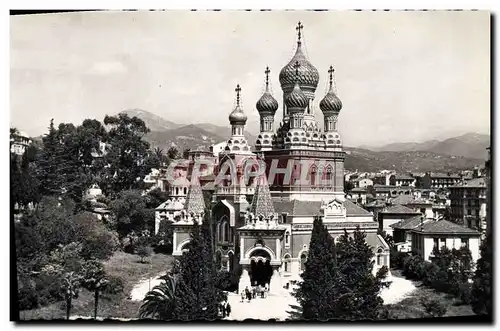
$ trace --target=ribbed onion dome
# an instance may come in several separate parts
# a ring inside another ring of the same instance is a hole
[[[239,105],[237,105],[235,109],[231,112],[229,116],[229,120],[231,124],[245,124],[247,120],[247,116],[246,115],[243,111]]]
[[[339,113],[342,108],[342,102],[334,92],[332,86],[330,86],[330,88],[328,92],[325,96],[320,102],[319,106],[323,113]]]
[[[291,93],[288,94],[285,98],[285,103],[288,109],[289,108],[296,108],[305,109],[307,106],[309,102],[307,97],[303,92],[300,87],[298,83],[296,83]]]
[[[257,110],[261,113],[270,113],[274,114],[277,110],[279,106],[277,101],[266,88],[266,90],[259,100],[257,101],[256,106]]]
[[[281,69],[279,76],[279,80],[283,91],[287,92],[291,90],[295,83],[296,79],[296,74],[295,70],[294,65],[297,61],[300,64],[298,82],[303,89],[308,90],[315,91],[318,85],[319,79],[319,73],[317,69],[308,61],[303,52],[301,47],[301,43],[299,41],[296,52],[294,56],[286,66]]]

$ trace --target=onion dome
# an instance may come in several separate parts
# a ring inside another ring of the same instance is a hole
[[[283,67],[279,75],[279,80],[283,91],[288,92],[293,89],[296,79],[296,74],[294,65],[297,61],[300,65],[300,68],[298,78],[298,83],[304,90],[314,92],[318,86],[319,80],[319,72],[306,58],[301,46],[301,31],[303,27],[299,21],[297,28],[298,34],[297,48],[295,54],[287,65]]]
[[[285,98],[285,103],[288,109],[294,109],[292,108],[300,109],[304,110],[307,106],[309,102],[309,100],[302,90],[301,89],[298,82],[298,79],[296,79],[295,85],[291,93],[288,94]],[[294,66],[297,72],[298,72],[300,65],[297,61]]]
[[[270,71],[268,67],[267,67],[265,71],[266,77],[266,88],[264,93],[261,97],[256,103],[256,107],[260,114],[261,113],[270,113],[274,115],[274,114],[277,110],[279,106],[277,101],[276,100],[271,94],[269,91],[269,75]]]
[[[341,101],[335,93],[333,87],[333,74],[334,70],[332,66],[331,65],[329,70],[330,76],[330,80],[329,84],[330,84],[329,90],[325,96],[321,101],[319,105],[323,113],[339,113],[342,108],[342,103]]]
[[[240,84],[238,84],[235,90],[237,93],[237,104],[234,110],[230,113],[229,118],[230,123],[231,125],[236,124],[240,124],[244,125],[247,121],[247,117],[240,106],[240,95],[241,89],[239,85]]]

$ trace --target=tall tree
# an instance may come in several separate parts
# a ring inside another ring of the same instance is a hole
[[[141,192],[137,190],[127,190],[119,193],[116,198],[110,204],[110,208],[113,212],[116,224],[114,225],[121,239],[133,231],[137,233],[147,229],[149,225],[152,226],[154,219],[154,211],[147,207],[147,198],[141,194]]]
[[[191,233],[189,250],[182,255],[179,262],[179,276],[176,293],[176,304],[173,313],[174,319],[187,320],[213,320],[218,318],[218,305],[226,299],[224,292],[217,288],[215,283],[216,275],[211,246],[210,231],[206,223],[202,228],[195,222]]]
[[[471,303],[474,313],[484,315],[493,316],[492,311],[493,292],[492,291],[492,263],[493,261],[492,256],[493,246],[492,235],[490,232],[483,241],[480,248],[481,256],[477,262],[477,266],[472,287],[472,298]]]
[[[331,290],[334,285],[334,279],[336,275],[336,265],[334,251],[334,243],[332,238],[323,224],[321,217],[315,217],[312,231],[307,260],[305,264],[305,270],[301,275],[302,281],[294,294],[301,308],[302,314],[302,319],[323,320],[327,320],[335,317],[333,308],[328,305],[328,299],[331,294]]]
[[[139,188],[142,182],[140,179],[144,177],[150,169],[145,166],[144,162],[148,155],[149,143],[142,139],[149,131],[144,121],[136,117],[131,118],[126,114],[121,113],[117,116],[106,116],[104,120],[105,125],[111,126],[108,135],[108,141],[111,146],[105,157],[106,163],[109,165],[108,170],[109,188],[112,194],[125,190]]]
[[[63,165],[62,158],[63,151],[62,151],[57,131],[54,125],[54,120],[51,118],[48,134],[42,138],[43,148],[37,161],[38,165],[36,174],[37,178],[40,182],[40,194],[43,196],[60,196],[62,188],[64,184],[64,179],[60,170]]]
[[[384,281],[387,275],[388,271],[387,267],[383,267],[378,271],[376,275],[373,275],[374,256],[373,249],[365,242],[366,234],[359,229],[359,226],[350,237],[346,230],[336,245],[338,273],[336,275],[333,291],[333,295],[329,296],[328,301],[333,308],[335,317],[339,319],[348,320],[377,319],[383,306],[383,301],[379,295],[382,288],[389,286],[389,283]]]

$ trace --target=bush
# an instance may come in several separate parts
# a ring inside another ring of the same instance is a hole
[[[112,295],[114,295],[122,293],[124,289],[124,282],[122,278],[114,276],[110,276],[106,277],[108,281],[106,285],[104,286],[103,290],[103,294]]]
[[[144,263],[144,258],[149,257],[152,253],[152,249],[148,246],[139,246],[137,249],[137,256],[138,254],[141,258],[141,263]]]
[[[458,286],[458,294],[457,296],[459,300],[460,300],[462,304],[471,304],[472,298],[472,284],[468,283],[463,283]]]
[[[399,269],[403,269],[406,261],[411,257],[409,253],[396,251],[391,251],[390,258],[390,265],[394,268]]]
[[[422,299],[422,301],[421,302],[425,309],[428,314],[433,317],[441,317],[445,315],[447,310],[447,306],[439,300],[437,299]]]

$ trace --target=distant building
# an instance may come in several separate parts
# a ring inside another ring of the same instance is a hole
[[[478,231],[458,225],[444,219],[436,221],[429,221],[411,230],[412,238],[411,242],[412,252],[420,256],[425,260],[430,261],[434,247],[441,247],[445,246],[451,249],[458,249],[461,247],[467,247],[471,252],[473,261],[476,262],[480,256],[479,250],[480,240],[480,234]]]
[[[393,205],[403,205],[416,211],[417,211],[425,216],[425,218],[435,218],[433,210],[433,202],[425,199],[417,199],[410,195],[401,195],[388,201]]]
[[[363,178],[358,181],[358,187],[361,188],[367,188],[369,186],[373,186],[373,180],[369,178]]]
[[[393,234],[393,228],[390,226],[406,219],[415,217],[416,216],[420,217],[422,215],[420,212],[402,205],[395,205],[389,207],[382,211],[378,213],[379,229],[384,231],[388,234],[392,236]]]
[[[393,229],[392,234],[395,246],[397,251],[404,252],[411,252],[412,246],[412,230],[418,227],[423,225],[425,222],[434,221],[430,219],[426,219],[421,215],[417,215],[404,219],[396,223],[391,224],[390,227]]]
[[[378,184],[374,184],[369,190],[369,194],[370,193],[376,198],[387,198],[396,197],[400,195],[411,195],[412,191],[412,188],[408,187],[401,187],[382,185]]]
[[[491,206],[491,174],[490,147],[487,148],[488,152],[488,157],[485,163],[485,179],[487,188],[486,195],[486,229],[485,234],[488,234],[491,230],[491,214],[490,210]]]
[[[351,190],[348,193],[353,201],[357,203],[365,204],[367,200],[367,189],[365,188],[360,187],[356,187]]]
[[[399,175],[395,174],[397,175],[391,175],[389,179],[390,185],[395,186],[402,187],[400,186],[407,187],[415,187],[416,185],[416,179],[408,175]]]
[[[166,222],[170,224],[171,223],[175,222],[176,217],[180,217],[182,209],[184,209],[185,199],[186,198],[181,197],[177,198],[173,198],[169,199],[158,206],[155,210],[155,234],[157,234],[159,230],[161,223]]]
[[[482,231],[485,230],[486,224],[487,187],[485,178],[477,178],[468,181],[462,184],[449,187],[450,192],[451,212],[450,218],[453,221],[468,227]]]
[[[430,188],[434,189],[443,188],[447,188],[447,187],[459,184],[461,179],[459,175],[454,174],[434,173],[428,172],[422,179],[423,188]]]
[[[390,184],[390,180],[391,174],[376,174],[372,180],[373,181],[373,185],[377,184],[380,185],[389,186]]]
[[[18,155],[23,155],[26,149],[32,142],[31,138],[26,133],[22,132],[16,132],[18,133],[11,134],[10,137],[10,149],[11,153]]]

